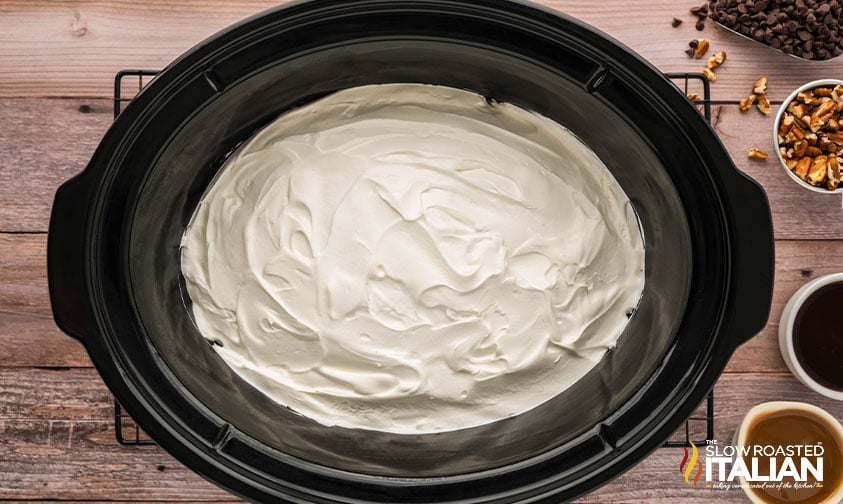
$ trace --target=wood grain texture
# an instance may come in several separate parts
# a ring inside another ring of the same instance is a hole
[[[228,495],[195,475],[157,447],[123,447],[116,443],[110,418],[111,397],[93,369],[45,370],[27,369],[0,369],[0,381],[11,395],[13,406],[0,404],[0,499],[44,499],[176,501],[216,501],[230,499]],[[681,450],[659,449],[637,466],[610,484],[584,498],[582,502],[612,503],[617,502],[700,502],[714,498],[719,502],[744,502],[741,492],[697,489],[686,486],[677,471]],[[770,400],[798,400],[820,405],[839,418],[843,417],[843,404],[823,398],[810,392],[788,375],[729,374],[723,377],[715,388],[717,438],[723,442],[730,438],[748,408],[758,403]]]
[[[52,318],[47,284],[46,263],[46,235],[0,234],[0,366],[23,366],[74,367],[91,365],[84,348],[76,341],[62,333],[56,326]]]
[[[135,500],[173,502],[183,500],[231,500],[232,496],[201,478],[157,447],[124,447],[116,443],[112,424],[106,420],[90,421],[68,420],[0,420],[0,449],[3,455],[0,459],[0,499],[53,499],[57,500],[74,499],[79,500],[100,499]]]
[[[0,232],[43,232],[47,230],[50,211],[55,191],[61,183],[78,173],[86,166],[112,119],[111,100],[23,99],[1,99],[0,107]]]
[[[135,2],[124,1],[64,0],[56,1],[6,0],[0,7],[0,97],[60,96],[109,97],[113,73],[122,68],[161,68],[192,46],[228,25],[283,2],[268,0],[248,0],[195,2],[188,0],[146,0]],[[588,2],[580,0],[541,0],[541,4],[579,18],[625,43],[664,71],[699,71],[704,65],[698,60],[691,60],[683,53],[689,39],[703,36],[711,40],[713,50],[726,50],[730,58],[720,72],[714,91],[717,98],[741,99],[751,88],[751,84],[758,76],[773,73],[776,68],[786,66],[794,70],[771,80],[770,93],[772,98],[782,98],[798,85],[814,78],[840,73],[842,61],[802,62],[757,44],[751,43],[709,23],[705,33],[697,32],[688,9],[700,3],[692,1],[656,0],[624,3],[622,7],[613,2]],[[678,29],[670,28],[674,15],[686,20]]]
[[[0,128],[0,232],[45,232],[48,228],[50,209],[56,190],[61,183],[79,172],[85,167],[111,121],[111,102],[107,100],[47,99],[0,99],[0,124],[11,124],[12,128]],[[840,196],[815,193],[800,187],[791,180],[774,158],[763,161],[749,159],[746,154],[753,146],[773,154],[771,132],[773,119],[757,112],[741,113],[735,105],[714,107],[713,115],[715,129],[739,169],[751,176],[763,186],[770,200],[777,239],[843,239],[843,218],[818,218],[817,214],[843,216]]]

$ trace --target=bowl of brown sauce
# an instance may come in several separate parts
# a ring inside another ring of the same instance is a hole
[[[781,504],[788,503],[811,504],[835,504],[843,501],[843,427],[837,419],[822,408],[806,403],[777,401],[760,404],[754,407],[746,414],[735,436],[736,450],[750,475],[740,477],[741,488],[754,504]]]
[[[779,345],[786,364],[797,379],[811,389],[827,397],[838,400],[843,400],[843,314],[843,272],[819,278],[808,283],[798,290],[784,308],[779,327]]]

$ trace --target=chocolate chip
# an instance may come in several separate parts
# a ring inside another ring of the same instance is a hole
[[[709,17],[731,29],[786,53],[795,55],[805,59],[829,59],[843,54],[843,1],[839,0],[709,0],[707,5]],[[706,12],[701,6],[691,10],[694,14]],[[703,29],[704,25],[697,23],[697,29]]]
[[[683,21],[681,19],[674,17],[672,21],[672,27],[675,28],[681,25]]]
[[[702,4],[701,6],[692,8],[690,10],[691,14],[703,18],[708,16],[709,12],[709,8],[708,4]]]
[[[703,31],[705,28],[705,23],[704,19],[700,19],[696,22],[695,27],[698,31]]]

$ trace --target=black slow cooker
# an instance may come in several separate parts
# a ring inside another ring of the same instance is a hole
[[[58,189],[51,218],[48,249],[50,295],[57,325],[83,343],[107,385],[143,429],[185,465],[240,496],[257,501],[331,503],[560,502],[588,492],[625,471],[662,443],[686,418],[710,390],[735,348],[758,332],[769,316],[773,275],[773,235],[768,204],[761,188],[737,171],[717,138],[698,112],[662,74],[615,41],[576,20],[534,5],[502,0],[314,0],[288,4],[242,22],[210,38],[171,64],[134,99],[106,134],[86,171]],[[572,130],[600,156],[630,197],[646,241],[646,285],[644,295],[618,345],[584,379],[533,411],[485,426],[438,434],[402,435],[324,426],[278,405],[241,380],[214,352],[192,324],[179,266],[179,241],[202,194],[227,156],[250,135],[283,112],[346,87],[397,82],[427,83],[463,88],[546,115]]]

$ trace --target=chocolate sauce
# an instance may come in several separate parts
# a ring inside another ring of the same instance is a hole
[[[801,307],[795,319],[793,335],[795,354],[799,363],[811,378],[825,387],[838,391],[843,391],[843,315],[843,283],[835,283],[823,287],[811,294]]]

